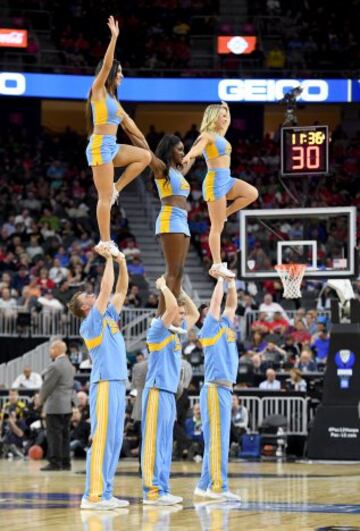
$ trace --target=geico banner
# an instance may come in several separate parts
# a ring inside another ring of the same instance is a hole
[[[360,101],[359,85],[357,80],[347,80],[319,79],[315,80],[275,79],[244,79],[182,78],[178,79],[170,78],[125,78],[120,88],[119,96],[122,101],[145,102],[215,102],[221,100],[232,102],[248,103],[253,102],[263,103],[280,101],[288,91],[301,84],[303,91],[298,100],[311,103],[326,103]],[[37,74],[6,72],[0,72],[0,95],[47,98],[85,100],[94,77],[90,76],[51,74]]]

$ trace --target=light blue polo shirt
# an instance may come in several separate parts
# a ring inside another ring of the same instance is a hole
[[[236,341],[236,335],[234,325],[227,317],[223,316],[218,320],[208,313],[206,317],[202,328],[199,334],[200,342],[203,348],[205,361],[204,363],[205,383],[220,380],[224,380],[236,383],[239,359]]]
[[[128,375],[127,368],[126,348],[124,339],[118,325],[119,315],[114,307],[111,303],[102,315],[94,305],[80,327],[80,334],[84,341],[92,361],[92,367],[90,383],[93,383],[105,380],[127,380]]]
[[[165,327],[160,317],[152,320],[152,324],[148,330],[146,340],[149,352],[148,369],[145,384],[145,388],[150,388],[155,387],[169,392],[176,393],[179,384],[181,363],[181,344],[178,335],[171,332]]]

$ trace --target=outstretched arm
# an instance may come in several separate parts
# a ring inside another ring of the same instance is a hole
[[[235,318],[235,314],[238,304],[236,287],[236,283],[235,280],[231,280],[229,281],[228,282],[228,289],[226,299],[224,314],[231,322],[234,322]]]
[[[161,317],[162,322],[167,329],[172,323],[177,314],[178,310],[177,302],[175,297],[166,284],[165,278],[163,276],[156,280],[156,286],[162,293],[164,297],[165,301],[165,313]]]
[[[107,49],[104,57],[102,66],[93,83],[92,88],[93,93],[96,99],[97,98],[101,97],[105,84],[112,67],[113,63],[116,44],[117,39],[119,34],[119,30],[118,23],[111,15],[108,20],[107,24],[111,32],[111,39]]]
[[[103,314],[107,308],[112,291],[114,282],[114,273],[113,260],[111,254],[107,251],[102,251],[102,256],[104,256],[106,260],[106,263],[100,286],[100,292],[95,302],[95,306],[100,313]]]
[[[183,163],[184,165],[188,165],[191,161],[191,160],[196,158],[201,155],[202,151],[203,151],[210,140],[210,137],[208,133],[202,133],[195,141],[192,147],[188,153],[184,156]]]
[[[115,259],[119,266],[119,270],[118,277],[115,289],[115,293],[112,299],[112,304],[115,308],[118,314],[122,309],[127,294],[128,288],[129,280],[126,261],[125,256],[121,255]]]
[[[200,315],[200,314],[196,306],[190,297],[186,293],[182,288],[181,291],[181,298],[184,302],[184,303],[186,314],[185,320],[187,324],[188,330],[190,330],[195,324],[199,319]]]
[[[223,289],[223,279],[222,277],[218,277],[216,287],[215,285],[209,307],[208,313],[217,320],[221,319],[220,318],[221,309],[221,305],[223,297],[224,290]]]
[[[127,117],[125,126],[121,122],[121,125],[128,136],[133,145],[147,150],[151,153],[151,159],[150,166],[154,173],[156,179],[165,178],[164,171],[166,167],[164,162],[159,159],[151,150],[145,137],[137,127],[134,121],[126,115]]]

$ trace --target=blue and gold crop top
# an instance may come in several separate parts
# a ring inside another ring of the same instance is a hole
[[[160,199],[171,196],[182,196],[187,198],[190,192],[190,185],[181,173],[177,170],[173,168],[169,168],[169,175],[168,179],[155,179],[155,181],[158,191]]]
[[[107,93],[105,98],[91,102],[93,117],[93,122],[94,126],[99,125],[119,125],[124,117],[124,112],[117,99],[113,97]]]
[[[216,134],[213,142],[209,143],[203,151],[203,155],[205,159],[205,161],[217,158],[217,157],[225,155],[230,155],[232,149],[230,143],[221,135]]]

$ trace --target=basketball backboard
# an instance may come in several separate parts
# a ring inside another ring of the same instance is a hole
[[[351,207],[285,209],[263,210],[246,210],[240,211],[240,274],[242,278],[255,279],[277,278],[278,274],[273,267],[278,264],[295,263],[306,264],[305,277],[314,278],[348,278],[356,275],[355,247],[356,243],[356,207]]]

